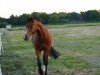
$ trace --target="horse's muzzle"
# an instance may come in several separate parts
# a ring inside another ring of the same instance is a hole
[[[25,34],[23,38],[25,41],[28,41],[29,39]]]

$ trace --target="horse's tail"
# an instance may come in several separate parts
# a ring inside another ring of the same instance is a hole
[[[51,48],[50,52],[50,56],[51,56],[55,59],[57,59],[60,55],[60,53],[56,51],[52,46]]]

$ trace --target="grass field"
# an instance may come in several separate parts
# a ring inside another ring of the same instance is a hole
[[[49,75],[100,75],[100,23],[85,23],[81,24],[74,24],[58,25],[46,26],[50,31],[52,33],[54,42],[53,41],[54,47],[54,48],[60,52],[61,54],[61,56],[56,60],[49,58],[49,62],[48,71]],[[0,59],[1,59],[3,75],[37,75],[36,68],[37,70],[36,57],[36,56],[34,52],[34,49],[30,41],[26,42],[23,39],[24,29],[26,28],[22,27],[13,27],[13,29],[9,31],[5,31],[5,33],[2,39],[3,41],[4,48],[4,52],[1,58]]]

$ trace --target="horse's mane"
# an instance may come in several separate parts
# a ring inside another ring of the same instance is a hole
[[[42,39],[45,39],[47,36],[47,30],[46,29],[41,22],[38,23],[39,29],[39,31],[41,34]]]

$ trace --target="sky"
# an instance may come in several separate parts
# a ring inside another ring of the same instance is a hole
[[[29,13],[36,12],[44,12],[48,13],[59,12],[77,12],[79,13],[81,11],[93,10],[97,9],[95,10],[100,10],[100,0],[0,0],[0,17],[8,18],[11,17],[9,16],[13,14],[14,15],[18,15],[18,16],[24,13],[31,14]]]

